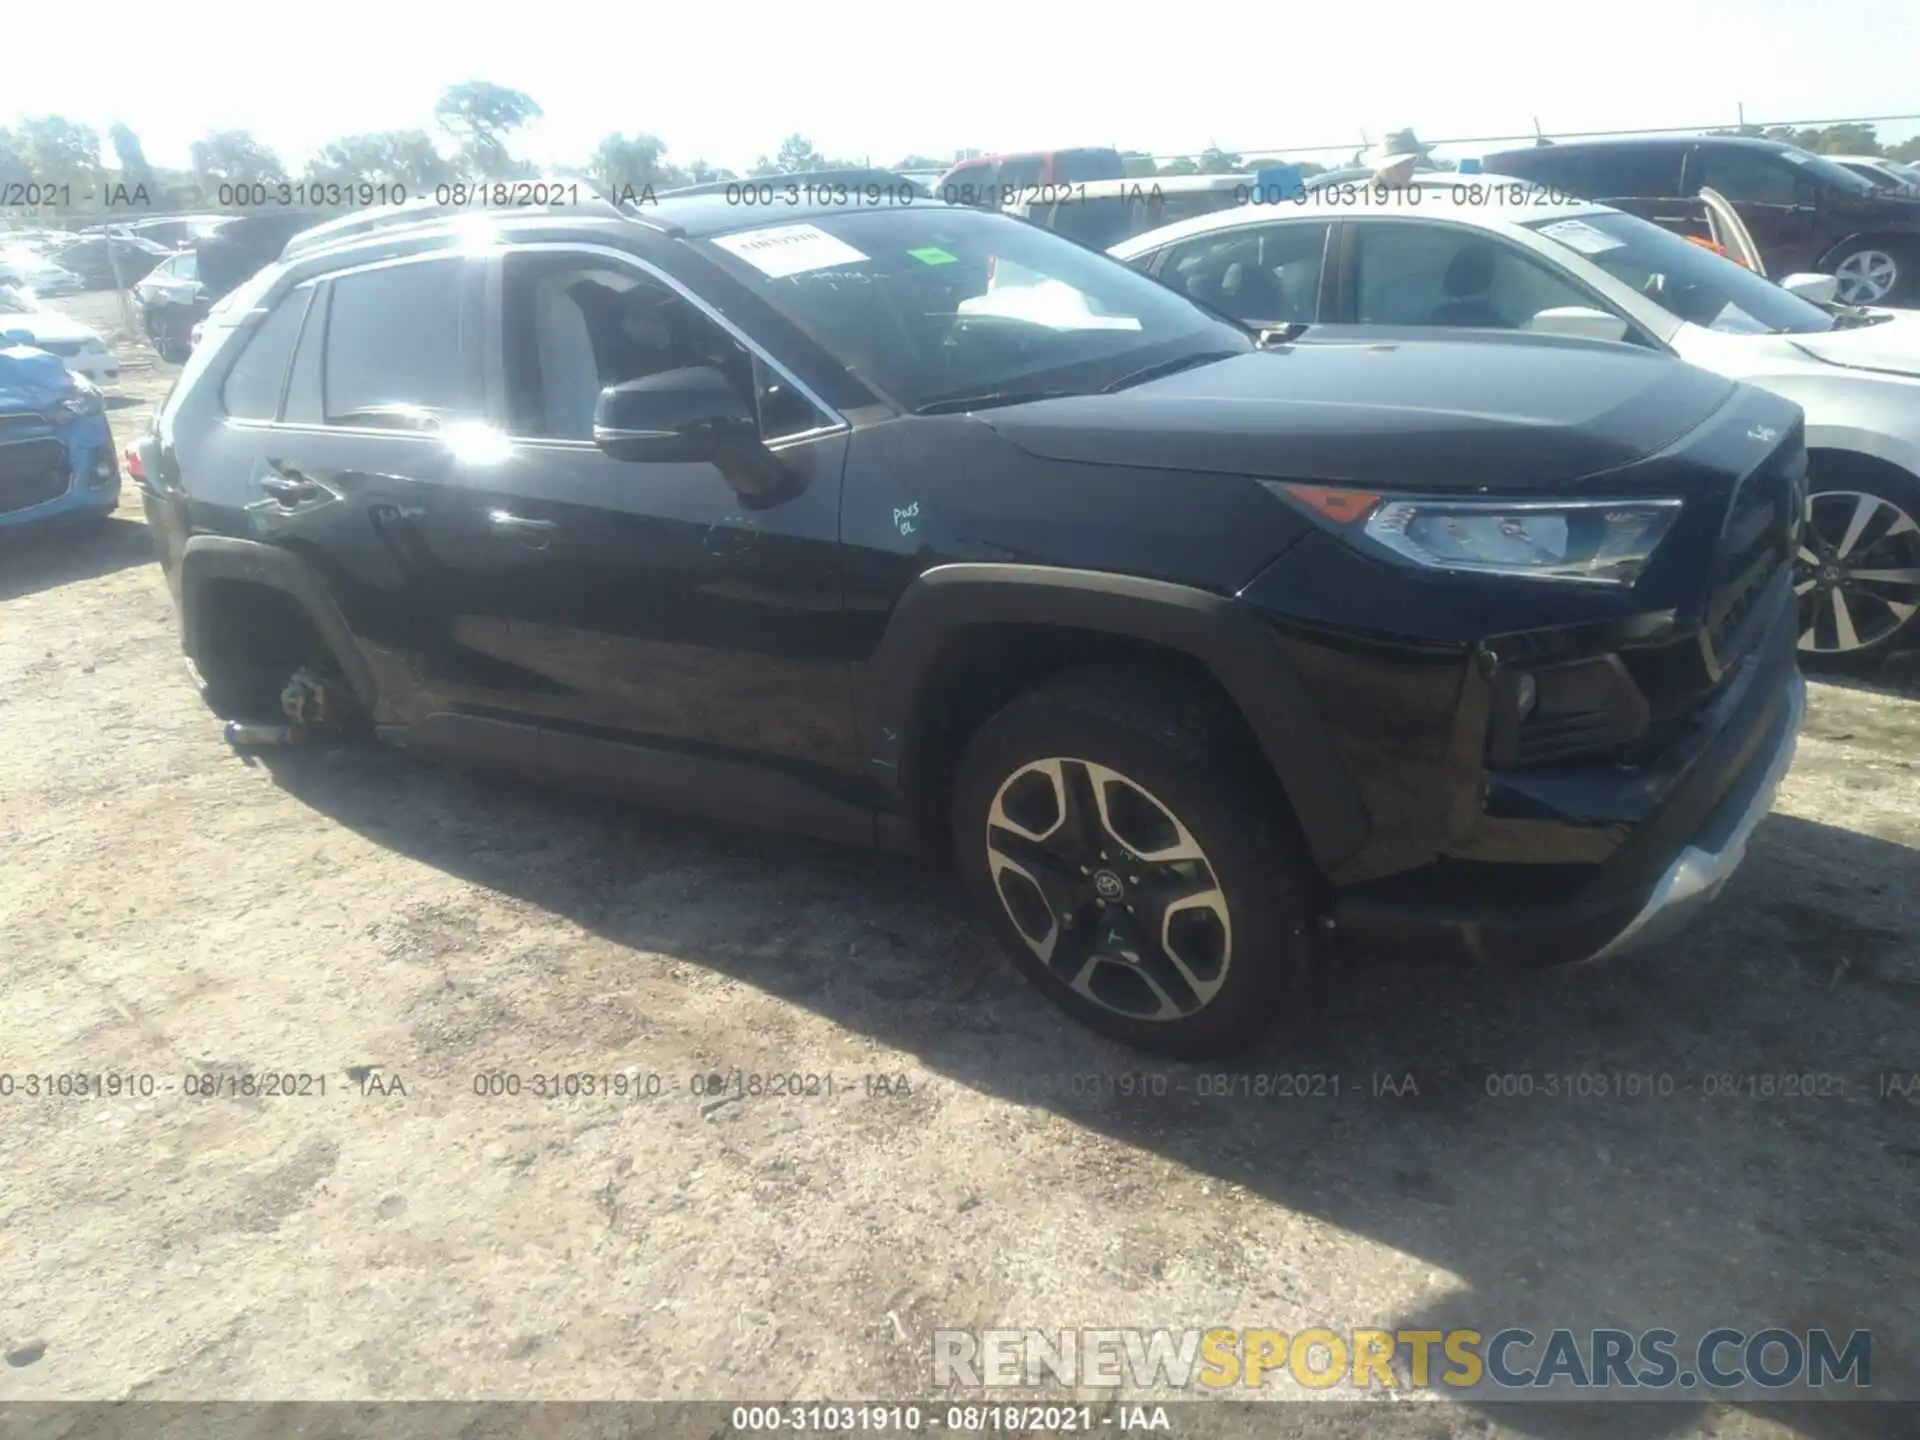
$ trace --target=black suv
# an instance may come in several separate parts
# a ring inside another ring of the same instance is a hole
[[[1553,143],[1485,156],[1483,170],[1522,179],[1625,210],[1697,239],[1711,238],[1699,190],[1710,187],[1730,201],[1759,248],[1767,273],[1776,279],[1810,271],[1833,274],[1840,280],[1838,298],[1849,305],[1908,302],[1920,295],[1920,200],[1890,193],[1832,160],[1780,142],[1744,137],[1685,136]]]
[[[762,211],[706,195],[646,208],[350,219],[303,236],[215,311],[137,466],[190,658],[220,712],[333,725],[838,840],[954,854],[989,921],[1039,988],[1107,1035],[1177,1055],[1228,1050],[1305,1001],[1333,934],[1451,942],[1480,961],[1573,961],[1638,942],[1712,894],[1739,859],[1791,755],[1801,709],[1791,577],[1806,460],[1795,406],[1639,348],[1505,334],[1299,347],[1240,329],[1112,260],[1012,218],[934,203]]]

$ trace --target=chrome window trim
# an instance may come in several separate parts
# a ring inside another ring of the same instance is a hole
[[[504,257],[530,252],[590,255],[639,272],[685,299],[750,353],[761,360],[797,390],[830,423],[769,443],[770,447],[794,440],[852,428],[849,421],[763,346],[692,289],[657,266],[630,251],[586,241],[537,241],[495,245],[494,252]],[[507,432],[508,440],[546,443],[551,437],[523,436]]]

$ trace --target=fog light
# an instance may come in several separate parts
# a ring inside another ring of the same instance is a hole
[[[1531,714],[1537,701],[1538,688],[1536,678],[1530,674],[1521,674],[1517,680],[1515,694],[1516,706],[1518,717],[1523,720]]]
[[[91,488],[103,488],[117,479],[117,468],[115,460],[111,452],[104,452],[94,461],[90,482]]]

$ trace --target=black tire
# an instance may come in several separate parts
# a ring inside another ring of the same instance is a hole
[[[952,799],[953,836],[964,881],[976,905],[1027,979],[1090,1029],[1136,1048],[1181,1058],[1224,1056],[1250,1045],[1285,1015],[1305,1017],[1319,1001],[1309,921],[1316,880],[1295,823],[1250,736],[1224,703],[1195,695],[1189,682],[1125,665],[1092,667],[1054,679],[1015,699],[977,731],[963,758]],[[1115,854],[1109,878],[1121,893],[1103,909],[1096,893],[1100,870],[1068,880],[1080,867],[999,826],[989,846],[989,816],[1009,817],[1015,805],[1052,804],[1062,816],[1051,843],[1065,855],[1073,819],[1059,797],[1077,793],[1102,845],[1128,832],[1139,855],[1176,855],[1190,839],[1203,858],[1157,864]],[[1019,905],[1033,930],[1060,909],[1072,912],[1072,922],[1033,942],[1011,913]],[[1061,904],[1049,905],[1031,874],[1006,868],[1009,848],[1057,887]],[[1114,945],[1112,921],[1124,927],[1126,961],[1090,957]],[[1177,963],[1157,937],[1172,936],[1177,923],[1189,960]],[[1186,835],[1167,847],[1140,843],[1150,832],[1165,837]],[[1174,1018],[1168,996],[1198,1002]],[[1165,1019],[1138,1014],[1138,1002],[1158,1004]],[[1107,806],[1086,805],[1099,783]],[[1118,1009],[1095,994],[1130,1002]]]
[[[1855,579],[1855,571],[1878,577],[1920,570],[1920,479],[1884,466],[1857,463],[1842,454],[1816,455],[1810,470],[1808,511],[1803,548],[1820,563],[1796,560],[1795,587],[1813,586],[1801,595],[1800,658],[1806,670],[1864,677],[1876,673],[1892,654],[1911,645],[1920,633],[1920,610],[1899,616],[1903,607],[1920,604],[1920,584]],[[1837,553],[1855,524],[1856,512],[1864,516],[1851,551]],[[1847,630],[1858,643],[1846,646],[1839,624],[1841,607],[1846,611]]]

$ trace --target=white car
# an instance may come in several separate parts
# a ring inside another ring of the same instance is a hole
[[[1832,155],[1825,157],[1881,186],[1910,195],[1920,193],[1920,173],[1912,166],[1883,157],[1844,155]]]
[[[0,249],[0,285],[10,285],[31,290],[35,295],[52,296],[80,293],[86,288],[81,277],[56,264],[30,245],[21,244]]]
[[[68,370],[84,376],[97,385],[119,379],[119,359],[94,330],[58,312],[37,305],[30,294],[16,287],[0,285],[0,338],[8,342],[19,341],[60,357]]]
[[[1590,203],[1550,204],[1528,186],[1464,177],[1429,177],[1363,206],[1308,198],[1304,204],[1245,207],[1190,220],[1122,242],[1109,253],[1218,310],[1255,326],[1310,326],[1305,342],[1350,340],[1383,329],[1437,326],[1534,331],[1637,344],[1778,393],[1804,408],[1810,454],[1808,524],[1794,582],[1803,606],[1802,651],[1841,668],[1870,669],[1896,648],[1920,601],[1920,312],[1837,307],[1832,276],[1793,276],[1775,284],[1698,244],[1611,208]]]

